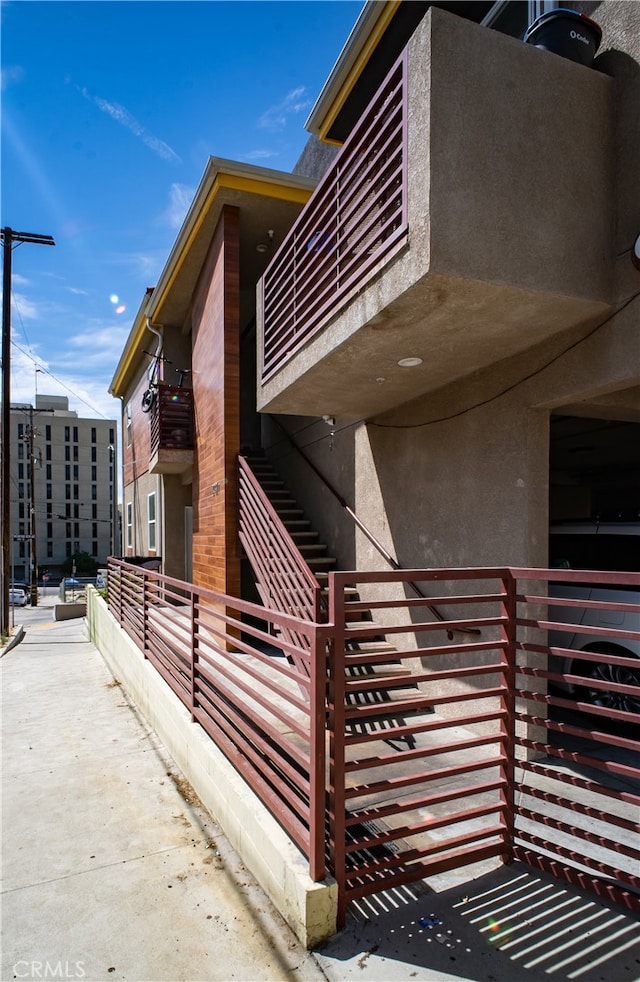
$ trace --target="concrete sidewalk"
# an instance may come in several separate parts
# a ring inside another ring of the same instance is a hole
[[[1,658],[3,708],[2,907],[2,979],[71,978],[90,980],[125,979],[134,982],[176,982],[180,980],[240,980],[321,979],[325,977],[310,954],[303,948],[228,845],[216,823],[199,806],[188,786],[150,729],[132,707],[86,634],[84,619],[58,622],[25,623],[25,638]],[[32,617],[36,612],[27,611],[15,620]]]
[[[24,638],[1,658],[3,706],[3,933],[2,980],[46,978],[98,980],[121,979],[136,982],[312,980],[379,982],[414,979],[420,982],[510,982],[517,973],[522,982],[576,978],[586,982],[636,982],[640,977],[637,923],[631,914],[522,866],[463,870],[368,899],[350,908],[346,928],[311,954],[302,947],[199,802],[151,728],[137,712],[86,635],[84,620],[54,621],[48,597],[37,611],[24,611]]]

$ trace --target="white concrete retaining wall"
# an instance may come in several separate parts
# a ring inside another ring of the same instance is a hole
[[[220,825],[232,845],[300,940],[309,948],[335,933],[337,910],[337,884],[331,878],[315,884],[308,875],[308,862],[247,784],[200,726],[192,721],[188,711],[109,613],[105,601],[91,587],[87,592],[87,620],[91,639],[129,696],[154,729],[210,813]]]

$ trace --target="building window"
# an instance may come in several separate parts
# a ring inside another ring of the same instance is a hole
[[[78,443],[78,427],[74,425],[73,430],[73,439],[74,443]]]
[[[69,426],[65,426],[64,431],[64,439],[67,444],[70,440],[70,428]]]
[[[65,480],[70,481],[71,479],[71,466],[72,465],[69,464],[65,465]]]
[[[92,545],[92,555],[97,557],[98,555],[98,542],[97,540],[93,540]]]
[[[46,424],[45,429],[45,435],[46,441],[51,441],[52,435],[52,429],[50,424]]]
[[[51,498],[52,500],[52,485],[51,483],[47,483],[46,488],[46,498],[50,500]]]
[[[97,485],[93,484],[91,487],[91,495],[93,501],[97,500]]]
[[[21,440],[24,438],[24,424],[22,423],[18,423],[18,439]]]
[[[97,481],[97,467],[93,465],[92,464],[91,471],[91,480],[93,481]]]
[[[97,440],[97,431],[96,427],[92,427],[91,430],[91,444],[95,444]]]
[[[74,500],[79,500],[79,485],[74,483],[73,488],[73,496]]]
[[[53,556],[53,544],[50,540],[47,543],[47,558],[52,558]]]
[[[18,494],[19,498],[24,498],[25,496],[24,484],[23,483],[19,483],[18,488]]]
[[[23,463],[19,463],[18,468],[18,476],[20,480],[24,480],[24,465]]]
[[[97,462],[97,449],[94,445],[91,449],[91,460],[93,463]]]
[[[148,545],[150,551],[156,551],[156,493],[153,492],[148,495]]]
[[[113,446],[115,443],[115,432],[113,428],[109,428],[109,443]]]
[[[49,443],[46,447],[45,456],[47,461],[51,461],[52,459],[52,448],[50,444]]]
[[[126,543],[128,548],[132,548],[133,542],[133,530],[132,507],[132,502],[128,502],[126,508]]]
[[[24,444],[19,442],[18,447],[18,459],[24,459]]]
[[[126,443],[127,447],[131,447],[131,430],[132,424],[131,407],[131,403],[127,403],[125,411],[126,419]]]
[[[70,451],[70,447],[69,446],[65,446],[65,461],[70,461],[71,457]]]
[[[51,464],[47,464],[46,467],[46,479],[51,481],[52,477],[52,468]]]
[[[78,453],[78,446],[74,444],[73,451],[73,460],[77,462],[79,458]]]
[[[78,482],[79,478],[79,469],[78,465],[74,465],[73,468],[73,480]]]

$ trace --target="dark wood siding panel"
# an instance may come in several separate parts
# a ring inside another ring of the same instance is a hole
[[[196,435],[194,496],[193,581],[198,585],[236,595],[240,589],[240,557],[237,530],[237,455],[239,451],[239,266],[238,211],[234,208],[224,208],[195,293],[192,317],[193,359],[193,379]]]

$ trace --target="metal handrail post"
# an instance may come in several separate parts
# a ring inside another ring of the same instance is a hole
[[[327,684],[327,640],[324,632],[316,623],[313,627],[310,639],[310,700],[309,715],[310,737],[309,754],[310,758],[309,789],[309,848],[310,878],[316,882],[324,878],[326,871],[325,845],[326,795],[326,750],[325,731]]]
[[[504,707],[506,711],[505,722],[505,738],[503,751],[505,758],[503,769],[505,782],[503,795],[505,804],[505,818],[507,825],[504,860],[506,864],[512,864],[514,857],[515,814],[514,784],[515,780],[515,728],[516,722],[515,713],[517,618],[516,579],[509,570],[502,577],[502,589],[504,598],[501,605],[505,620],[501,632],[504,643],[504,653],[506,661]]]

